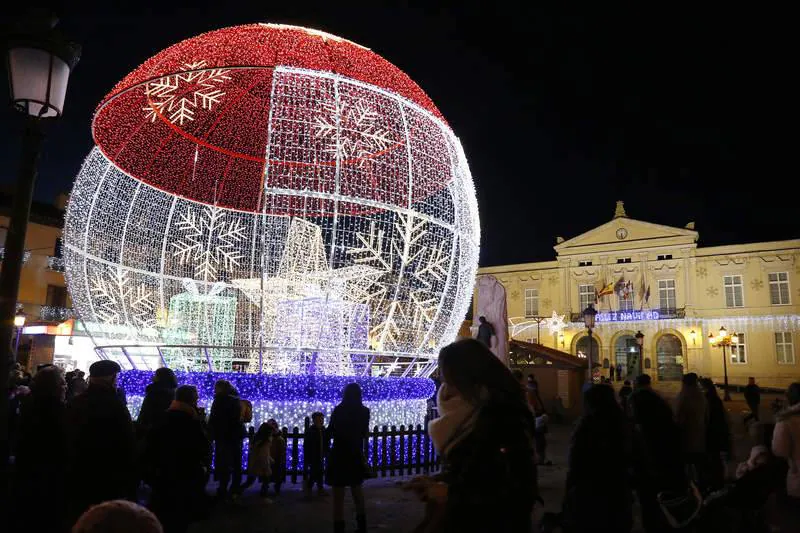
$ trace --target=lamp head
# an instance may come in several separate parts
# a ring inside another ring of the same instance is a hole
[[[583,317],[585,325],[588,329],[593,329],[595,325],[595,317],[597,312],[594,308],[593,304],[589,304],[583,312]]]

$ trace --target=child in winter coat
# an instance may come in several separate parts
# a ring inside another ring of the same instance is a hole
[[[272,440],[273,434],[273,427],[267,423],[262,423],[251,441],[249,450],[247,470],[248,476],[243,488],[253,485],[257,477],[261,485],[260,492],[260,496],[266,499],[270,479],[272,475],[272,469],[273,459],[271,455]],[[269,503],[269,499],[265,500]]]

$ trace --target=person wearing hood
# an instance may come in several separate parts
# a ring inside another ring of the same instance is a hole
[[[177,378],[172,370],[165,367],[157,369],[153,375],[152,382],[146,388],[145,396],[137,419],[137,425],[141,436],[145,436],[148,431],[159,423],[170,406],[175,397],[175,393],[178,386]]]

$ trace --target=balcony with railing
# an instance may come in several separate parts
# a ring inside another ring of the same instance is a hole
[[[30,250],[25,250],[23,256],[23,264],[27,263],[31,256],[31,254]],[[1,246],[0,247],[0,259],[1,261],[4,257],[5,253],[5,248]]]
[[[48,256],[47,261],[48,269],[52,271],[64,273],[64,260],[62,257],[52,256]]]
[[[49,322],[62,322],[74,316],[72,308],[57,306],[51,306],[45,305],[40,307],[39,317],[42,321]]]

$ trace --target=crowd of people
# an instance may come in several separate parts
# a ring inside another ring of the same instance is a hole
[[[275,419],[262,423],[249,440],[246,467],[242,465],[245,426],[252,418],[252,408],[226,380],[217,381],[208,417],[199,404],[195,387],[180,384],[171,370],[162,367],[153,374],[136,421],[132,420],[116,378],[121,368],[110,360],[92,364],[87,382],[79,372],[66,376],[55,366],[45,366],[13,391],[17,416],[14,426],[15,515],[23,520],[11,530],[94,532],[110,517],[141,525],[141,531],[183,532],[212,507],[206,491],[212,466],[217,485],[216,502],[235,502],[247,487],[260,483],[260,495],[269,503],[270,486],[277,498],[286,475],[286,441]],[[652,387],[649,375],[642,374],[616,391],[610,383],[587,384],[583,392],[583,409],[570,437],[564,498],[559,513],[546,515],[540,526],[572,533],[599,531],[621,533],[632,530],[634,502],[638,501],[643,527],[649,533],[693,527],[698,531],[800,531],[800,383],[791,384],[787,393],[788,407],[777,414],[775,424],[764,423],[758,417],[759,401],[751,387],[747,398],[754,415],[747,420],[755,444],[747,460],[737,465],[735,477],[727,475],[732,448],[729,417],[713,382],[688,373],[672,406]],[[425,503],[425,516],[414,533],[529,532],[533,530],[533,510],[539,501],[538,467],[551,464],[546,455],[548,420],[535,377],[511,371],[481,342],[467,338],[441,349],[439,360],[438,417],[429,422],[428,433],[445,466],[438,475],[417,477],[403,485]],[[370,474],[364,453],[370,418],[358,384],[347,385],[326,426],[324,413],[314,412],[304,435],[304,491],[307,499],[331,486],[334,533],[345,532],[344,493],[349,486],[356,512],[356,533],[367,532],[363,482]],[[43,500],[48,502],[49,513],[36,512]]]
[[[185,532],[191,523],[205,517],[214,502],[235,503],[244,490],[259,481],[261,495],[267,503],[270,486],[278,497],[286,474],[286,440],[275,419],[262,423],[249,440],[246,465],[243,469],[243,448],[248,436],[245,425],[252,420],[252,404],[239,396],[231,382],[217,380],[209,415],[198,404],[198,390],[192,385],[180,385],[174,373],[168,368],[156,369],[135,421],[131,417],[123,392],[118,386],[119,364],[105,359],[90,365],[88,382],[80,372],[64,373],[57,366],[43,365],[32,378],[19,372],[12,378],[13,502],[15,510],[12,531],[69,532],[112,531],[99,526],[105,520],[128,520],[132,523],[155,524],[166,533]],[[324,495],[324,483],[333,487],[334,531],[344,531],[344,489],[350,487],[357,511],[357,533],[366,533],[364,497],[361,485],[368,473],[362,456],[370,418],[370,410],[363,405],[360,386],[353,383],[344,388],[342,401],[334,410],[326,428],[323,413],[313,413],[304,438],[306,493],[310,498],[313,485]],[[206,494],[212,468],[217,485],[215,499]],[[47,502],[48,512],[41,512],[42,502]],[[149,510],[134,508],[136,503],[145,505]]]
[[[547,513],[539,525],[542,531],[626,533],[633,529],[635,504],[638,500],[643,529],[649,533],[677,530],[720,532],[800,531],[800,476],[798,465],[800,434],[800,382],[790,386],[787,392],[788,408],[778,413],[774,427],[757,421],[759,404],[750,388],[747,401],[755,415],[746,418],[756,443],[749,459],[737,466],[735,479],[727,475],[732,449],[730,420],[713,382],[691,373],[684,375],[681,390],[672,405],[652,388],[650,376],[642,374],[616,391],[607,379],[584,387],[582,414],[572,432],[568,454],[565,493],[560,513]],[[426,515],[415,533],[499,531],[520,533],[532,531],[531,512],[539,498],[537,466],[544,464],[542,407],[535,379],[525,379],[520,372],[509,372],[481,341],[463,340],[442,349],[439,361],[441,384],[437,398],[440,417],[429,424],[429,433],[445,465],[442,474],[416,478],[407,486],[426,502]]]

